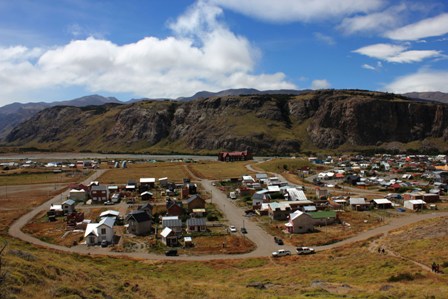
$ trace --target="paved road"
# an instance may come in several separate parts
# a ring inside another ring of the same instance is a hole
[[[103,256],[119,256],[145,259],[164,260],[181,260],[200,261],[222,259],[241,259],[253,257],[263,257],[270,256],[271,252],[279,248],[273,241],[272,237],[250,220],[243,216],[243,212],[240,208],[236,206],[218,189],[212,185],[212,181],[208,180],[202,180],[201,183],[206,191],[211,192],[213,201],[225,214],[230,224],[237,226],[239,228],[244,224],[248,231],[247,237],[255,243],[257,247],[254,251],[244,254],[235,254],[231,255],[225,254],[194,256],[188,256],[168,257],[161,255],[135,252],[131,253],[123,253],[110,251],[110,248],[105,248],[95,247],[91,248],[84,245],[80,245],[70,248],[44,242],[34,237],[23,232],[21,229],[38,214],[42,211],[46,211],[51,203],[60,203],[61,199],[67,197],[68,191],[54,197],[47,202],[37,207],[14,222],[9,229],[9,235],[38,246],[63,252]],[[340,242],[329,245],[316,247],[317,251],[325,250],[368,239],[374,236],[387,233],[392,230],[400,227],[426,219],[448,216],[448,212],[441,213],[419,214],[413,214],[393,219],[387,225],[363,232],[358,235]],[[86,184],[96,179],[103,174],[106,170],[98,170],[82,183]],[[281,246],[292,251],[295,249],[290,246]]]

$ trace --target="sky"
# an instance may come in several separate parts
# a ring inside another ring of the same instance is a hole
[[[448,91],[448,1],[412,0],[175,0],[0,0],[0,106],[15,102],[60,101],[92,94],[112,96],[124,101],[136,98],[170,98],[187,97],[204,90],[213,92],[234,88],[255,88],[261,90],[284,89],[362,89],[402,93],[416,91]]]

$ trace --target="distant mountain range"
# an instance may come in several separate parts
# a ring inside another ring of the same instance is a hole
[[[331,150],[341,152],[389,150],[393,151],[448,152],[448,105],[433,101],[415,100],[397,94],[357,90],[322,90],[318,91],[304,91],[297,95],[286,92],[282,94],[250,94],[207,97],[207,93],[198,93],[199,100],[144,100],[127,104],[113,103],[87,107],[58,106],[47,108],[33,115],[30,119],[15,126],[2,141],[3,145],[14,147],[23,147],[47,150],[82,151],[205,154],[227,151],[251,149],[256,155],[282,155]]]
[[[0,141],[4,139],[16,126],[31,118],[39,112],[45,109],[56,106],[65,106],[82,107],[103,105],[107,103],[118,104],[122,105],[145,101],[164,100],[168,99],[151,99],[147,98],[137,99],[132,99],[127,102],[120,101],[114,97],[105,97],[98,95],[90,95],[71,100],[48,103],[44,102],[32,103],[13,103],[0,108]],[[175,100],[179,102],[186,102],[214,97],[218,97],[262,95],[288,95],[297,96],[303,94],[313,92],[309,90],[268,90],[262,91],[255,89],[230,89],[217,92],[201,91],[190,97],[180,97]],[[414,100],[423,101],[432,101],[444,103],[448,104],[448,94],[440,92],[414,92],[404,94],[404,96]]]

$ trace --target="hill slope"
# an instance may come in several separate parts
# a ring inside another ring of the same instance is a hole
[[[323,149],[351,150],[381,147],[399,149],[436,148],[442,151],[447,151],[448,129],[448,105],[413,101],[401,96],[376,92],[342,90],[311,91],[298,95],[257,95],[214,97],[187,102],[171,101],[145,101],[124,105],[111,104],[81,108],[75,107],[56,107],[45,110],[13,129],[6,139],[9,145],[73,151],[85,150],[115,152],[135,152],[139,151],[165,153],[209,153],[221,150],[239,150],[248,148],[258,155],[269,154],[284,154]]]

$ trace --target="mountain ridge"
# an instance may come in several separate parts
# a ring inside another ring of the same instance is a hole
[[[292,154],[304,151],[327,150],[346,151],[381,148],[402,150],[411,149],[427,149],[447,150],[448,130],[448,105],[430,102],[413,101],[403,96],[387,93],[353,90],[323,90],[304,92],[298,95],[284,94],[261,94],[237,96],[217,96],[189,101],[176,101],[172,100],[158,101],[151,100],[124,104],[109,104],[101,106],[79,107],[53,107],[40,112],[29,120],[15,127],[6,138],[6,145],[33,147],[50,150],[54,148],[70,151],[86,151],[176,153],[212,153],[224,150],[236,150],[249,149],[259,155],[273,155]]]

